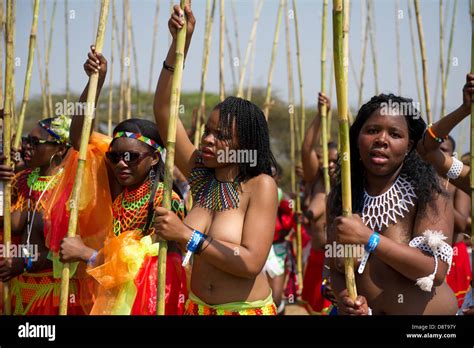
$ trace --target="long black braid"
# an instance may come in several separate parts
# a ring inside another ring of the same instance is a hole
[[[224,101],[216,105],[215,109],[220,111],[219,126],[223,134],[224,140],[231,142],[234,126],[236,125],[238,144],[232,144],[232,147],[241,150],[256,150],[257,158],[256,165],[252,167],[249,163],[239,163],[239,180],[244,182],[251,178],[263,173],[272,176],[272,167],[278,166],[270,148],[270,140],[268,126],[266,119],[263,112],[259,107],[247,100],[231,96],[226,98]]]
[[[365,170],[361,161],[358,146],[358,140],[360,132],[364,124],[375,111],[385,105],[397,105],[405,107],[399,107],[400,115],[404,115],[407,122],[409,134],[409,139],[414,142],[413,146],[409,153],[405,158],[400,174],[405,174],[413,184],[418,200],[418,211],[423,214],[428,204],[436,210],[433,200],[433,196],[437,194],[444,193],[440,185],[438,176],[432,166],[421,159],[416,150],[417,143],[420,141],[426,128],[426,124],[420,115],[420,113],[413,105],[413,99],[405,98],[391,94],[381,94],[370,98],[372,99],[361,107],[355,120],[350,129],[351,182],[352,194],[352,207],[354,213],[361,213],[363,208],[364,180],[364,174]],[[330,220],[342,214],[341,161],[339,157],[337,171],[337,184],[331,192],[328,199],[329,215]]]

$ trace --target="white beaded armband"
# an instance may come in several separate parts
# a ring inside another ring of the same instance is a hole
[[[417,279],[416,284],[423,291],[431,292],[434,280],[438,267],[438,256],[443,261],[448,264],[448,274],[451,267],[453,252],[453,248],[444,241],[447,237],[440,231],[426,230],[423,234],[423,236],[419,236],[414,238],[409,242],[409,246],[418,248],[429,253],[435,257],[435,268],[433,273],[425,277],[419,278]]]
[[[455,157],[452,157],[453,161],[451,166],[446,175],[449,179],[453,180],[457,179],[460,175],[462,171],[463,167],[463,163]]]

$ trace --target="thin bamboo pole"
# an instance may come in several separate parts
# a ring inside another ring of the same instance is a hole
[[[323,171],[325,191],[328,196],[330,189],[329,171],[328,158],[328,138],[327,115],[327,108],[325,104],[321,106],[321,133],[323,152],[323,165],[322,167]],[[320,86],[321,93],[326,94],[326,54],[327,46],[326,42],[327,32],[327,20],[328,4],[328,0],[323,0],[322,19],[322,25],[321,48],[321,88]]]
[[[127,76],[126,99],[126,103],[127,107],[126,118],[131,120],[132,114],[132,103],[131,88],[132,90],[131,83],[131,73],[132,65],[131,67],[132,53],[132,36],[131,25],[130,4],[129,0],[124,0],[127,9],[126,13],[127,31],[127,56],[128,60],[127,71]]]
[[[301,135],[300,139],[303,139],[305,134],[305,108],[304,97],[303,80],[303,76],[301,60],[300,38],[299,31],[297,12],[296,2],[297,1],[293,0],[292,3],[294,19],[295,36],[296,44],[296,52],[298,72],[299,88],[300,101],[301,123]],[[298,143],[298,147],[302,144]]]
[[[122,33],[120,55],[120,80],[119,103],[119,122],[122,122],[124,118],[124,114],[125,92],[125,72],[124,74],[125,66],[125,60],[126,32],[126,1],[122,1]]]
[[[335,71],[337,99],[339,120],[339,125],[340,149],[342,164],[341,178],[342,182],[342,194],[343,216],[352,216],[351,187],[350,150],[349,141],[348,102],[347,77],[347,56],[345,56],[344,44],[344,40],[348,40],[348,33],[344,27],[344,16],[343,12],[348,9],[343,7],[343,0],[333,0],[333,54]],[[354,266],[353,259],[345,257],[345,269],[346,285],[350,298],[354,300],[357,296],[357,292],[355,283]]]
[[[239,63],[238,67],[239,69],[239,73],[240,75],[241,63],[241,53],[239,36],[238,31],[238,25],[236,12],[235,5],[235,0],[231,0],[231,9],[232,13],[234,30],[234,35],[236,44],[236,48],[237,58]]]
[[[76,234],[78,215],[78,203],[81,192],[81,188],[84,175],[86,157],[92,123],[95,111],[95,101],[97,90],[99,76],[97,72],[93,72],[90,77],[87,98],[87,106],[85,109],[85,115],[82,129],[81,138],[76,175],[69,203],[70,213],[67,237],[74,237]],[[109,5],[109,0],[102,0],[99,20],[95,44],[96,52],[102,52],[104,41]],[[70,267],[70,263],[65,263],[62,272],[61,281],[60,304],[59,315],[67,315],[67,311],[69,295],[69,287]]]
[[[243,65],[240,71],[239,86],[237,94],[237,97],[243,98],[243,94],[245,74],[250,56],[251,50],[253,50],[255,46],[254,42],[256,38],[256,34],[258,23],[260,16],[263,4],[263,0],[259,0],[255,14],[252,27],[251,32],[247,46]]]
[[[224,48],[225,14],[225,4],[224,0],[220,0],[220,25],[219,48],[219,91],[220,101],[223,101],[225,98],[225,94],[224,71]]]
[[[16,128],[17,119],[16,106],[16,98],[15,75],[15,64],[13,69],[12,76],[12,80],[11,84],[12,88],[11,109],[11,128],[12,130]],[[12,38],[13,46],[12,51],[15,58],[15,50],[16,16],[16,1],[13,2],[12,21]]]
[[[455,22],[456,17],[457,7],[458,0],[454,0],[453,7],[453,13],[450,32],[449,42],[448,47],[448,51],[446,69],[445,80],[446,86],[447,84],[450,70],[451,62],[451,55],[453,43],[455,27],[456,20]]]
[[[45,82],[43,78],[42,64],[40,47],[37,40],[36,45],[37,53],[38,73],[41,91],[42,105],[42,117],[46,117],[48,108],[47,105],[47,100]]]
[[[166,153],[167,153],[165,165],[164,188],[163,207],[167,209],[171,209],[171,201],[173,177],[177,122],[179,117],[179,109],[184,59],[184,53],[186,37],[187,18],[184,18],[184,23],[181,29],[179,29],[177,34],[175,70],[173,75],[170,100],[170,114],[168,126],[168,139],[166,147]],[[163,240],[159,244],[158,269],[158,282],[157,286],[158,290],[157,299],[157,315],[165,315],[165,298],[166,274],[167,242]],[[181,8],[184,8],[186,0],[181,0],[180,3]]]
[[[153,28],[152,45],[151,51],[150,70],[148,88],[148,93],[151,94],[152,92],[152,84],[154,72],[154,65],[156,46],[156,41],[158,29],[158,24],[159,8],[160,10],[159,4],[160,0],[156,0],[156,6],[154,20]]]
[[[66,52],[65,56],[66,62],[66,100],[69,101],[70,95],[70,81],[69,60],[69,21],[68,0],[65,0],[64,6],[65,14],[65,48]]]
[[[409,25],[410,29],[410,38],[412,49],[413,60],[415,73],[416,86],[417,90],[418,101],[421,105],[422,101],[422,97],[420,83],[419,79],[418,62],[416,51],[416,47],[415,43],[414,32],[412,16],[411,8],[411,4],[410,0],[407,0],[408,16]],[[420,113],[421,111],[421,106],[420,108]]]
[[[291,52],[288,5],[287,0],[284,0],[285,25],[287,62],[288,94],[289,107],[288,108],[290,124],[290,148],[291,170],[291,187],[292,191],[295,195],[296,205],[293,210],[297,213],[299,213],[301,203],[300,202],[300,197],[298,193],[299,184],[296,179],[296,167],[298,159],[298,155],[296,141],[297,136],[296,132],[295,105],[294,87],[293,70],[293,66],[291,56]],[[302,249],[300,248],[301,232],[301,223],[297,221],[296,231],[297,253],[297,267],[298,287],[300,294],[302,290]]]
[[[202,66],[201,74],[200,97],[200,106],[198,110],[197,118],[196,123],[196,129],[194,135],[194,146],[199,147],[200,140],[201,136],[201,124],[204,124],[203,120],[205,113],[205,104],[206,98],[205,91],[207,75],[210,53],[211,42],[212,36],[212,28],[213,24],[216,5],[216,0],[212,0],[212,9],[210,9],[210,0],[208,0],[207,3],[208,14],[206,16],[206,31],[204,41],[203,59]]]
[[[247,90],[246,99],[250,101],[252,96],[253,82],[253,75],[255,63],[255,56],[256,38],[252,41],[251,48],[250,69],[247,84]],[[254,12],[257,13],[259,4],[264,0],[260,0],[258,4],[254,2]]]
[[[432,121],[431,105],[429,91],[428,77],[427,64],[427,60],[423,29],[421,16],[419,6],[419,0],[414,0],[416,20],[417,20],[417,24],[419,40],[422,62],[423,82],[424,88],[425,104],[428,123],[431,124],[433,120]]]
[[[131,13],[129,14],[130,18],[131,42],[132,42],[133,61],[134,65],[135,83],[136,92],[136,96],[137,102],[136,100],[137,108],[137,116],[140,117],[141,115],[141,111],[140,90],[139,79],[138,62],[136,49],[135,38],[133,28],[132,18],[131,17]],[[129,11],[130,13],[130,8]]]
[[[470,0],[471,22],[471,74],[474,74],[474,0]],[[470,146],[471,168],[474,168],[474,108],[474,97],[471,103],[471,132],[470,136],[471,142]],[[474,172],[472,169],[470,172],[471,181],[470,179],[471,189],[471,198],[474,193]],[[474,200],[471,199],[471,218],[474,211]],[[474,224],[471,224],[471,242],[472,240],[472,236],[474,236]]]
[[[275,29],[273,44],[270,65],[269,69],[267,86],[266,91],[266,95],[264,105],[264,114],[268,122],[269,112],[271,104],[271,90],[273,75],[274,68],[279,36],[279,31],[281,22],[283,5],[283,0],[280,0],[277,16],[276,28]],[[284,14],[287,15],[289,14]]]
[[[444,53],[444,34],[443,11],[443,0],[439,0],[439,13],[440,35],[439,37],[440,41],[440,64],[441,86],[441,111],[440,118],[445,115],[446,103],[446,87],[445,76]]]
[[[252,45],[251,50],[250,67],[248,79],[247,84],[247,90],[246,99],[250,101],[252,97],[253,83],[253,79],[255,63],[256,40],[256,37]]]
[[[33,62],[34,58],[36,41],[40,1],[39,0],[35,0],[34,6],[32,23],[29,41],[29,46],[27,66],[26,70],[22,104],[21,105],[20,113],[18,121],[17,129],[14,140],[13,149],[19,149],[24,124],[24,120],[26,111],[26,107],[29,100],[30,82],[31,82],[32,70]]]
[[[374,13],[372,0],[368,0],[367,5],[368,3],[368,9],[367,14],[369,18],[368,21],[368,27],[370,38],[371,50],[372,56],[372,60],[374,72],[375,94],[379,94],[378,74],[377,55],[376,43],[375,32],[375,17]]]
[[[52,46],[54,26],[54,22],[57,4],[57,0],[54,0],[53,4],[49,34],[47,51],[45,53],[45,80],[47,97],[48,105],[47,103],[48,109],[48,117],[53,117],[53,106],[51,89],[50,85],[49,72],[49,63]]]
[[[231,73],[233,90],[235,91],[237,87],[236,82],[235,70],[234,63],[234,54],[228,29],[228,23],[229,22],[225,21],[225,37],[227,44],[228,49],[229,65]]]
[[[2,71],[3,63],[3,46],[5,45],[4,28],[4,4],[3,0],[0,0],[0,109],[4,109],[4,104],[3,75],[3,69]],[[0,183],[1,193],[3,198],[3,183]],[[1,215],[0,216],[3,216],[3,212]],[[4,208],[2,206],[0,209]]]
[[[111,51],[109,83],[109,90],[108,109],[108,113],[107,132],[108,136],[112,136],[112,131],[113,109],[113,92],[114,88],[113,83],[114,61],[114,56],[115,56],[114,52],[115,32],[114,27],[116,20],[116,13],[115,0],[112,0],[112,12],[111,35]]]
[[[14,0],[7,0],[6,5],[6,51],[5,74],[5,92],[4,105],[3,128],[3,153],[5,157],[4,165],[11,166],[11,131],[12,105],[11,101],[13,92],[12,81],[14,65],[13,56],[14,56],[13,47],[13,32]],[[4,200],[3,213],[4,231],[3,242],[6,247],[6,258],[10,257],[11,231],[11,181],[4,183]],[[11,315],[11,305],[10,282],[4,282],[3,294],[4,306],[4,315]]]
[[[329,70],[330,74],[329,87],[328,86],[329,92],[329,98],[332,102],[333,98],[334,86],[334,66],[332,56],[332,50],[333,52],[332,48],[330,51],[331,57],[330,62],[330,66]],[[328,138],[328,142],[332,140],[332,131],[331,133],[332,127],[332,108],[330,108],[328,114],[328,123],[327,128]]]
[[[402,75],[401,60],[400,39],[400,20],[399,16],[400,8],[400,4],[399,0],[396,0],[395,20],[396,34],[396,40],[397,62],[397,80],[398,94],[401,95],[402,93]]]
[[[369,35],[368,24],[369,26],[368,6],[369,6],[367,1],[366,7],[367,5],[367,15],[366,20],[365,18],[366,23],[364,26],[363,41],[361,57],[359,85],[358,104],[359,109],[362,105],[362,103],[364,84],[364,75],[365,71],[366,55],[368,41]]]

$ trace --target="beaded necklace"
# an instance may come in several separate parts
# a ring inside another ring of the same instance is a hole
[[[58,184],[59,179],[63,172],[61,168],[55,175],[47,176],[40,176],[39,174],[40,168],[35,168],[37,169],[32,170],[27,177],[26,182],[28,189],[29,189],[27,195],[28,199],[32,199],[34,201],[38,201],[40,196],[45,192],[54,188]]]
[[[397,223],[397,217],[403,218],[407,212],[409,212],[411,206],[413,207],[417,198],[414,188],[406,176],[402,175],[399,175],[390,188],[383,194],[376,196],[370,196],[364,189],[364,199],[362,217],[363,222],[372,229],[379,231],[385,226],[386,228],[391,223]]]
[[[124,231],[136,229],[142,229],[148,215],[148,205],[151,194],[151,189],[153,181],[148,178],[141,186],[136,189],[132,190],[125,189],[115,200],[113,204],[113,213],[114,233],[117,237]],[[162,190],[163,183],[158,183],[158,190]]]
[[[238,208],[240,203],[238,189],[239,191],[240,183],[237,177],[233,182],[222,182],[216,179],[213,171],[204,167],[196,167],[190,172],[189,183],[193,195],[193,199],[196,204],[206,209],[217,212]]]

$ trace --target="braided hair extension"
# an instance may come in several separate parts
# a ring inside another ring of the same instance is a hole
[[[249,163],[239,163],[239,180],[244,182],[263,173],[272,176],[272,167],[277,168],[277,163],[270,148],[270,141],[268,125],[262,110],[257,106],[249,101],[244,99],[230,96],[226,98],[224,101],[216,105],[214,109],[220,111],[219,124],[219,128],[222,130],[224,139],[234,148],[241,150],[256,150],[257,158],[257,165],[252,167]],[[232,144],[232,136],[235,128],[236,128],[238,144]]]
[[[434,195],[444,193],[439,182],[439,178],[431,164],[423,161],[416,151],[417,144],[421,139],[426,128],[426,123],[421,117],[419,112],[413,105],[413,99],[405,98],[391,94],[381,94],[371,98],[368,102],[361,107],[355,120],[350,129],[351,182],[352,192],[352,205],[354,213],[361,213],[363,208],[364,180],[364,174],[365,170],[361,161],[358,146],[358,140],[361,129],[365,123],[375,111],[387,105],[408,105],[411,107],[399,107],[400,115],[404,116],[407,123],[409,135],[409,139],[413,141],[413,146],[408,154],[405,158],[400,174],[404,174],[412,181],[418,200],[418,211],[422,214],[424,213],[428,204],[434,209],[436,209],[433,200]],[[337,168],[337,184],[331,192],[328,198],[329,217],[331,220],[342,214],[341,160],[339,156]]]

